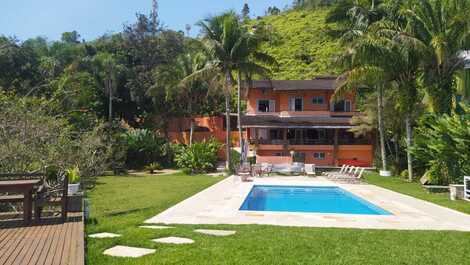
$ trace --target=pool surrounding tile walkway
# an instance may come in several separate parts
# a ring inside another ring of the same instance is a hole
[[[316,178],[298,177],[278,177],[260,178],[252,182],[241,182],[238,177],[232,176],[218,183],[174,206],[146,221],[147,224],[260,224],[285,226],[349,228],[372,229],[428,230],[443,230],[470,231],[470,216],[447,208],[372,185],[364,184],[338,184],[321,177]],[[308,213],[238,211],[241,205],[253,186],[254,185],[326,186],[338,186],[392,213],[394,215],[384,216]]]

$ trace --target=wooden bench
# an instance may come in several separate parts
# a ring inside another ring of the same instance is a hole
[[[67,216],[68,192],[68,178],[65,173],[59,176],[58,182],[42,191],[38,191],[35,200],[35,218],[38,223],[41,219],[41,215],[44,207],[49,206],[60,206],[61,210],[61,215],[62,221],[66,221]]]

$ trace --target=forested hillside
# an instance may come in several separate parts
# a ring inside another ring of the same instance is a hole
[[[335,26],[324,21],[328,11],[327,7],[314,10],[294,10],[271,16],[261,18],[257,22],[266,23],[273,33],[271,41],[263,46],[263,50],[277,59],[279,64],[279,68],[274,74],[273,79],[310,79],[318,75],[337,74],[338,71],[332,62],[335,56],[339,54],[341,49],[337,38],[330,36],[329,31]]]

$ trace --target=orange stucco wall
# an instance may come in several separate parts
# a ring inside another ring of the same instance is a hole
[[[287,148],[296,152],[305,154],[305,163],[310,164],[314,164],[322,166],[333,166],[336,162],[334,156],[334,146],[328,145],[294,145]],[[372,166],[373,162],[373,147],[370,145],[340,145],[338,148],[337,160],[340,165],[342,161],[348,161],[348,160],[360,162],[367,166]],[[288,155],[283,152],[283,145],[258,145],[257,155],[263,157],[269,157],[278,156],[279,154]],[[325,159],[320,160],[315,158],[313,154],[317,152],[325,153]]]
[[[274,91],[271,89],[249,89],[247,99],[248,99],[247,110],[248,113],[253,114],[257,112],[257,100],[261,99],[270,100],[275,100],[276,104],[276,108],[275,112],[281,112],[289,110],[289,97],[300,96],[304,98],[304,111],[324,111],[329,113],[330,109],[330,101],[334,91],[326,90],[317,90],[295,91]],[[313,104],[312,100],[314,96],[325,96],[325,103],[321,105]],[[352,100],[352,111],[356,111],[354,101],[354,95],[346,95],[345,99]]]
[[[195,126],[207,128],[209,131],[200,132],[196,131],[193,134],[193,140],[197,142],[214,138],[221,143],[225,144],[226,132],[224,129],[224,118],[220,116],[215,116],[211,117],[198,117],[194,118]],[[168,130],[168,138],[173,142],[183,144],[189,144],[190,134],[191,118],[176,118],[171,121]],[[239,147],[239,131],[231,131],[231,139],[232,147]],[[224,160],[225,156],[224,147],[219,152],[219,159]]]
[[[338,160],[354,160],[366,162],[369,166],[372,166],[373,162],[373,146],[371,145],[342,145],[344,146],[339,146],[338,155]]]

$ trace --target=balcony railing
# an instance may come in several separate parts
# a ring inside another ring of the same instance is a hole
[[[266,139],[260,139],[256,140],[254,139],[250,139],[250,144],[269,145],[334,145],[334,140],[332,139],[290,139],[286,140]],[[370,144],[369,140],[365,139],[338,139],[338,145],[368,145]]]

